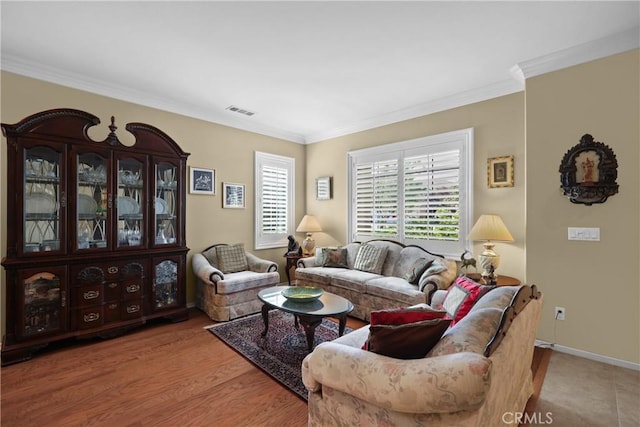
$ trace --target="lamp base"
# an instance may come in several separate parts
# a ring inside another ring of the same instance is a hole
[[[302,242],[301,246],[303,250],[303,255],[307,256],[314,255],[315,244],[315,240],[311,238],[311,233],[307,233],[307,235],[306,239]]]
[[[484,279],[491,278],[497,278],[497,274],[495,273],[500,263],[500,256],[493,250],[494,244],[490,242],[483,243],[485,249],[478,257],[478,261],[482,270],[481,274]]]

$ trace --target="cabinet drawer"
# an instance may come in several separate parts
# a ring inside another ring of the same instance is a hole
[[[141,317],[143,312],[143,301],[140,299],[132,301],[126,301],[120,304],[122,305],[121,313],[121,320],[127,320]]]
[[[92,285],[79,287],[73,289],[72,292],[73,293],[72,300],[73,307],[84,307],[98,305],[102,304],[103,300],[103,288],[101,284]]]
[[[75,330],[93,328],[103,325],[104,321],[104,315],[102,306],[95,306],[81,309],[73,310],[72,313],[72,328]]]
[[[121,303],[117,301],[107,302],[104,307],[105,323],[111,322],[115,322],[120,320]]]
[[[119,300],[121,296],[121,286],[120,282],[116,281],[108,281],[104,286],[104,300],[106,301]]]
[[[135,280],[126,280],[122,282],[122,299],[126,300],[133,299],[138,299],[142,297],[143,293],[143,284],[142,280],[137,279]]]

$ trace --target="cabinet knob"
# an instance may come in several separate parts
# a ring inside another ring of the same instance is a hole
[[[100,292],[99,291],[91,290],[86,292],[82,295],[85,300],[89,300],[98,298],[100,296]]]
[[[109,274],[117,274],[119,270],[117,266],[111,266],[110,268],[109,266],[107,270]]]
[[[99,320],[100,316],[100,314],[95,312],[93,313],[89,313],[85,315],[84,316],[83,318],[85,323],[91,322]]]
[[[130,313],[135,313],[141,310],[139,305],[131,305],[126,308],[127,313],[132,314]]]
[[[134,293],[140,290],[140,286],[136,284],[132,285],[128,285],[126,288],[126,291],[129,293]]]

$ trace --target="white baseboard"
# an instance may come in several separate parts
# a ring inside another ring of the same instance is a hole
[[[186,308],[192,308],[196,307],[196,303],[195,301],[193,302],[188,302],[186,306],[188,307]]]
[[[586,351],[573,348],[552,343],[536,339],[535,345],[541,347],[549,347],[556,351],[596,361],[637,371],[640,371],[640,364],[631,362],[602,355]]]

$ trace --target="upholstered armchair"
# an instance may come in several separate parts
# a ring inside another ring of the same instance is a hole
[[[231,245],[223,244],[216,244],[192,256],[192,267],[197,280],[197,295],[196,306],[207,314],[214,321],[226,321],[261,311],[262,304],[257,297],[258,292],[264,288],[277,285],[280,281],[277,264],[271,261],[262,259],[249,252],[245,251],[242,244]]]

